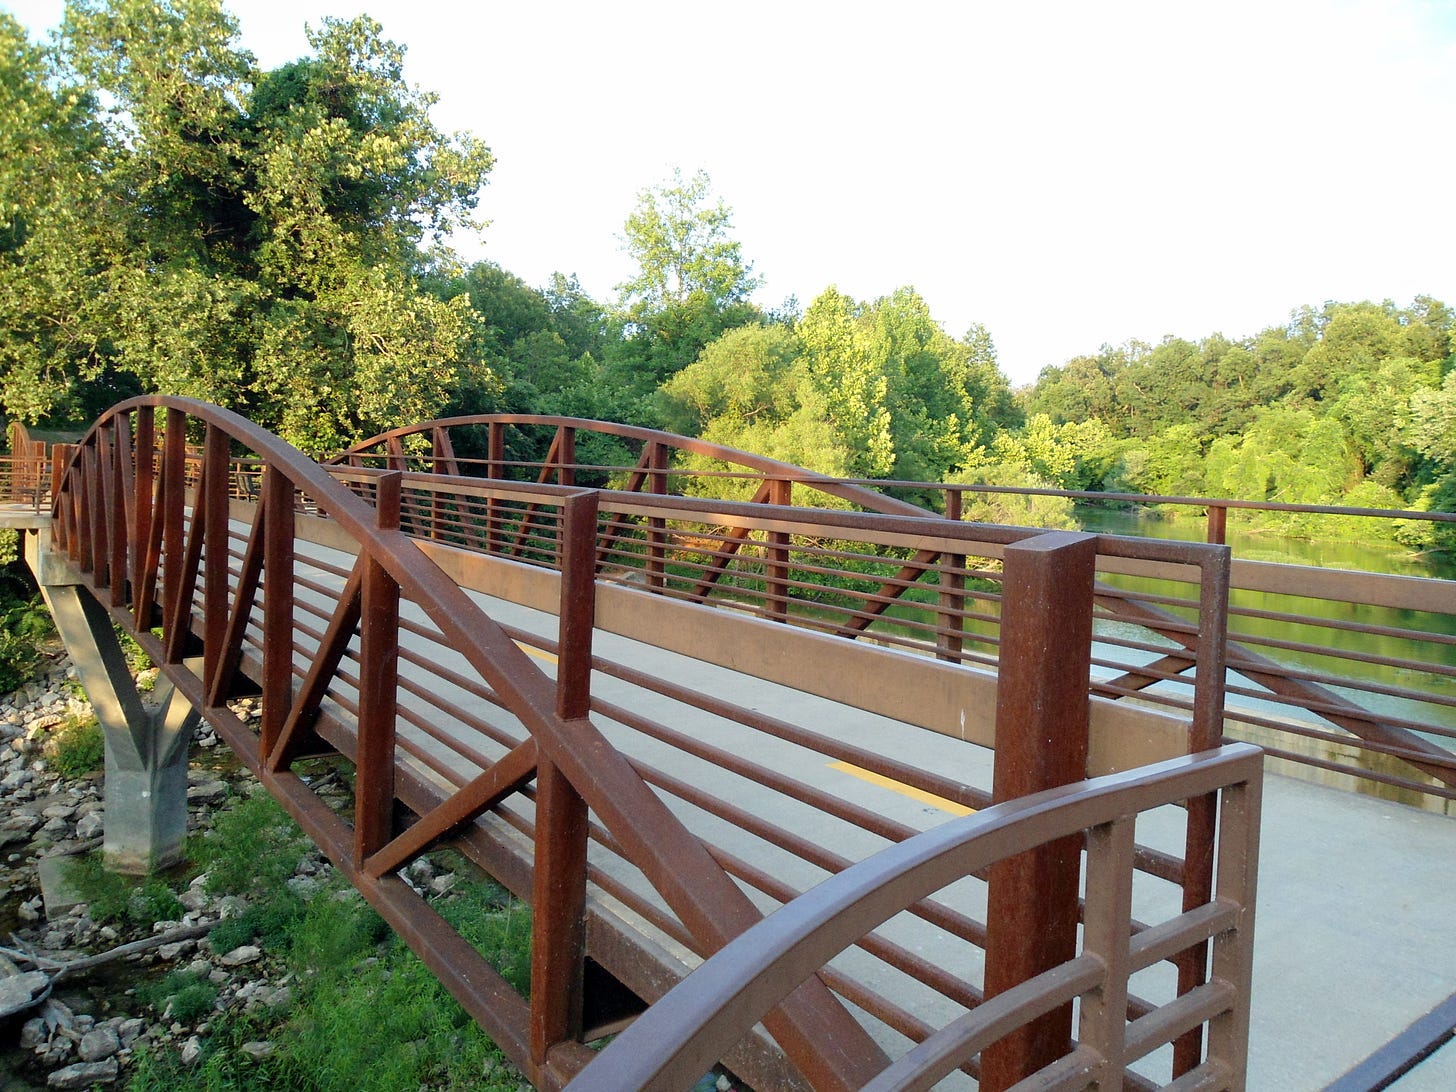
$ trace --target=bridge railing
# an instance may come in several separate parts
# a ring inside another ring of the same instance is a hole
[[[1228,733],[1263,745],[1281,769],[1437,810],[1456,811],[1456,581],[1339,570],[1244,559],[1234,555],[1230,580]],[[684,519],[674,526],[645,511],[645,498],[635,513],[624,513],[601,535],[601,567],[667,596],[723,604],[830,632],[919,650],[966,663],[993,663],[996,657],[997,558],[848,542],[826,532],[732,528]],[[1354,520],[1456,521],[1456,514],[924,483],[832,479],[720,446],[643,429],[563,418],[500,415],[447,420],[401,429],[357,446],[344,459],[358,465],[543,482],[611,484],[619,492],[670,496],[706,488],[753,503],[825,506],[899,515],[928,513],[878,490],[916,496],[955,516],[969,494],[1047,495],[1082,501],[1175,505],[1206,517],[1209,542],[1223,542],[1230,510],[1267,510]],[[1195,716],[1197,586],[1131,559],[1101,566],[1093,691]],[[457,536],[496,523],[486,548],[526,557],[535,514],[520,515],[498,506],[462,514]],[[581,460],[578,451],[602,453],[604,438],[628,458],[620,463]]]
[[[865,635],[854,619],[875,619],[911,582],[898,574],[914,556],[933,580],[947,575],[942,557],[957,557],[950,574],[965,582],[900,604],[930,617],[924,626],[963,631],[970,612],[981,612],[981,645],[998,653],[1006,552],[1041,537],[1039,531],[897,516],[600,490],[592,563],[599,580],[598,627],[948,736],[989,748],[995,743],[996,679],[989,673],[968,674],[935,656],[883,657],[935,648],[911,625],[848,646],[836,637]],[[820,728],[791,723],[667,677],[650,677],[599,649],[592,661],[597,673],[740,726],[749,733],[723,745],[634,713],[623,704],[593,702],[592,710],[701,763],[698,780],[640,766],[658,789],[796,858],[791,874],[824,875],[848,864],[841,847],[910,833],[879,814],[785,776],[772,759],[774,741],[786,739],[846,767],[963,809],[990,803],[989,783],[900,760],[888,734],[879,751]],[[558,568],[569,487],[406,472],[401,479],[400,523],[461,584],[550,612],[555,586],[528,574]],[[1089,771],[1124,769],[1210,745],[1221,733],[1217,668],[1208,671],[1188,714],[1162,718],[1101,704],[1095,709]],[[1201,544],[1140,542],[1101,535],[1094,540],[1097,566],[1153,565],[1189,586],[1196,612],[1183,631],[1205,664],[1220,662],[1226,550]],[[1200,864],[1212,839],[1212,810],[1199,803],[1174,839],[1138,847],[1137,867],[1148,876],[1182,888],[1191,903],[1203,897],[1209,879]],[[902,947],[871,936],[867,952],[960,1005],[979,1004],[982,991]],[[922,1020],[885,992],[828,971],[831,986],[912,1041],[930,1033]],[[738,878],[778,904],[792,900],[805,886],[785,882],[784,861],[767,868],[714,840],[715,852]],[[814,842],[785,834],[797,826],[733,804],[740,796],[764,803],[767,793],[786,807],[831,812],[841,833]],[[931,901],[916,911],[948,932],[974,962],[987,940],[978,918]],[[592,879],[679,944],[688,942],[678,926],[608,872]],[[384,471],[340,466],[333,474],[370,501]],[[512,638],[552,656],[560,646],[509,626]],[[841,602],[796,598],[812,583]],[[1192,984],[1196,976],[1186,950],[1178,955]],[[1134,1012],[1152,1012],[1153,1003],[1134,996]],[[703,605],[717,605],[719,618],[702,615]],[[1086,663],[1078,685],[1087,693]]]
[[[1005,1035],[1075,998],[1080,1001],[1078,1034],[1024,1086],[1046,1089],[1140,1085],[1135,1066],[1193,1022],[1210,1025],[1208,1057],[1181,1078],[1179,1087],[1241,1088],[1246,1062],[1250,998],[1238,986],[1251,972],[1262,762],[1258,750],[1238,745],[1016,800],[919,834],[841,872],[757,925],[712,957],[623,1033],[569,1087],[576,1092],[629,1088],[667,1091],[688,1087],[752,1027],[769,1006],[871,931],[935,893],[1007,858],[1072,834],[1086,838],[1083,933],[1078,951],[1056,966],[944,1024],[873,1077],[864,1087],[888,1090],[930,1088]],[[1219,857],[1216,888],[1207,900],[1146,929],[1132,919],[1134,828],[1140,816],[1212,792],[1220,795]],[[1130,979],[1157,963],[1161,946],[1189,943],[1197,938],[1214,941],[1212,981],[1129,1022],[1125,1017]]]
[[[586,682],[590,651],[592,493],[566,498],[569,534],[558,608],[560,660],[554,680],[399,528],[399,474],[381,475],[367,505],[292,448],[231,413],[186,400],[156,397],[122,403],[96,424],[68,462],[53,508],[52,539],[97,596],[354,884],[436,972],[469,1012],[538,1085],[559,1085],[585,1062],[583,1037],[612,1017],[586,1003],[602,993],[586,989],[588,838],[607,842],[695,949],[711,953],[761,915],[743,891],[588,716]],[[533,905],[532,989],[525,999],[397,875],[420,854],[457,842]],[[859,1044],[866,1035],[824,985],[799,990],[765,1021],[799,1071],[815,1083],[844,1084],[843,1061],[823,1051],[823,1041]],[[300,777],[299,763],[319,754],[343,765],[355,785],[349,812],[336,813]],[[242,449],[263,466],[256,500],[234,499],[234,457]],[[240,694],[262,698],[257,722],[230,704]],[[408,827],[397,822],[400,803],[417,817]],[[188,441],[201,438],[201,456],[189,456]]]
[[[763,915],[859,859],[912,836],[927,822],[925,807],[896,812],[900,784],[936,808],[984,806],[988,734],[1002,694],[992,674],[890,648],[777,622],[771,605],[791,596],[770,552],[716,611],[666,588],[704,579],[674,573],[670,534],[716,526],[737,546],[710,591],[730,588],[735,565],[797,533],[805,510],[359,468],[324,470],[232,414],[178,399],[149,398],[120,405],[101,421],[69,462],[54,505],[56,539],[98,597],[536,1084],[559,1085],[588,1059],[582,1043],[630,1014],[600,982],[603,969],[648,1002]],[[993,962],[986,910],[992,878],[968,877],[957,891],[916,902],[910,917],[937,929],[938,951],[927,957],[894,926],[866,936],[848,964],[835,962],[773,1009],[764,1024],[787,1056],[784,1084],[848,1085],[881,1049],[843,1006],[848,1001],[894,1042],[917,1044],[936,1032],[928,1012],[975,1010],[987,996],[978,968]],[[397,877],[397,869],[448,842],[534,906],[532,989],[523,999]],[[1136,925],[1140,932],[1210,898],[1215,800],[1210,792],[1138,829]],[[823,512],[804,538],[862,539],[865,557],[924,548],[988,558],[984,570],[1006,584],[1033,533],[893,515]],[[1202,749],[1193,716],[1173,718],[1094,702],[1092,746],[1068,780]],[[1127,1004],[1136,1019],[1202,987],[1207,936],[1156,945],[1160,968]],[[1187,633],[1210,665],[1220,656],[1222,548],[1186,543],[1176,567],[1210,609]],[[355,779],[351,814],[333,812],[301,776],[310,761],[334,761]],[[669,671],[646,672],[619,648],[593,647],[593,632],[664,646],[681,657]],[[801,696],[765,707],[739,693],[728,666]],[[1172,1072],[1202,1064],[1201,1038],[1182,1034]],[[1198,724],[1217,728],[1217,686],[1208,685]],[[231,697],[261,696],[260,720],[235,711]],[[909,746],[945,748],[943,761],[907,761]],[[510,550],[479,550],[475,536],[510,536]],[[1061,670],[1086,694],[1087,660]],[[1123,544],[1083,538],[1118,565]],[[1074,697],[1061,720],[1071,725],[1086,705]],[[661,552],[661,588],[649,586],[655,551]],[[839,702],[796,713],[799,700]]]
[[[14,455],[0,456],[0,503],[26,505],[39,512],[50,495],[49,461],[42,455]]]

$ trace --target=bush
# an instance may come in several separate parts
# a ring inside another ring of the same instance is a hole
[[[54,733],[47,745],[46,751],[50,767],[65,778],[78,778],[103,768],[105,752],[104,732],[95,717],[80,718],[72,717]]]
[[[211,832],[190,844],[188,855],[208,876],[206,888],[212,894],[249,894],[255,891],[270,892],[279,888],[292,875],[312,846],[282,807],[265,794],[240,801],[228,811],[217,813]]]

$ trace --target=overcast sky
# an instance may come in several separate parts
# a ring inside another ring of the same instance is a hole
[[[763,282],[760,303],[809,302],[829,285],[864,300],[913,284],[951,335],[984,323],[1013,382],[1029,382],[1041,367],[1133,338],[1241,336],[1282,321],[1294,307],[1331,300],[1439,298],[1456,305],[1456,241],[1451,198],[1456,157],[1456,4],[1447,0],[1088,3],[817,2],[433,2],[429,0],[232,0],[243,43],[267,68],[305,54],[304,22],[368,11],[407,49],[406,79],[438,94],[437,123],[483,137],[498,157],[480,207],[490,227],[456,245],[469,258],[488,257],[538,287],[556,270],[577,273],[588,293],[605,302],[630,270],[618,236],[639,190],[702,167],[734,214],[734,230]],[[0,0],[38,36],[60,21],[58,0]]]

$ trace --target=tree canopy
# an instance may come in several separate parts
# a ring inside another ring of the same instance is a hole
[[[4,21],[6,94],[28,102],[12,139],[31,151],[2,165],[4,194],[25,195],[0,254],[13,293],[4,316],[5,411],[33,422],[82,410],[81,386],[109,377],[110,385],[191,395],[239,409],[307,450],[324,453],[408,416],[431,416],[445,404],[470,366],[471,307],[465,294],[443,300],[419,282],[437,260],[427,249],[469,217],[494,160],[479,139],[441,133],[428,117],[433,98],[403,81],[403,53],[371,19],[325,20],[308,34],[312,55],[266,72],[236,43],[237,25],[216,0],[70,0],[59,38],[49,50],[30,47],[12,20]]]

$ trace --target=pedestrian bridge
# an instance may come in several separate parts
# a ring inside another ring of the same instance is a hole
[[[115,862],[145,869],[179,852],[189,719],[204,717],[539,1088],[685,1088],[719,1061],[758,1088],[1101,1087],[1243,1088],[1262,761],[1258,748],[1223,741],[1230,561],[1227,548],[971,524],[775,462],[645,430],[561,420],[499,417],[404,428],[322,466],[233,413],[186,400],[152,396],[117,405],[54,467],[50,524],[30,537],[29,554],[108,731],[106,850]],[[530,996],[518,993],[397,875],[416,858],[445,846],[457,850],[533,907]],[[156,713],[128,689],[110,622],[132,633],[174,687]],[[352,806],[334,811],[309,786],[325,765],[352,776]],[[1442,759],[1389,732],[1442,783]],[[1156,593],[1117,589],[1125,576],[1157,578]],[[243,696],[258,698],[259,717],[236,711]]]

